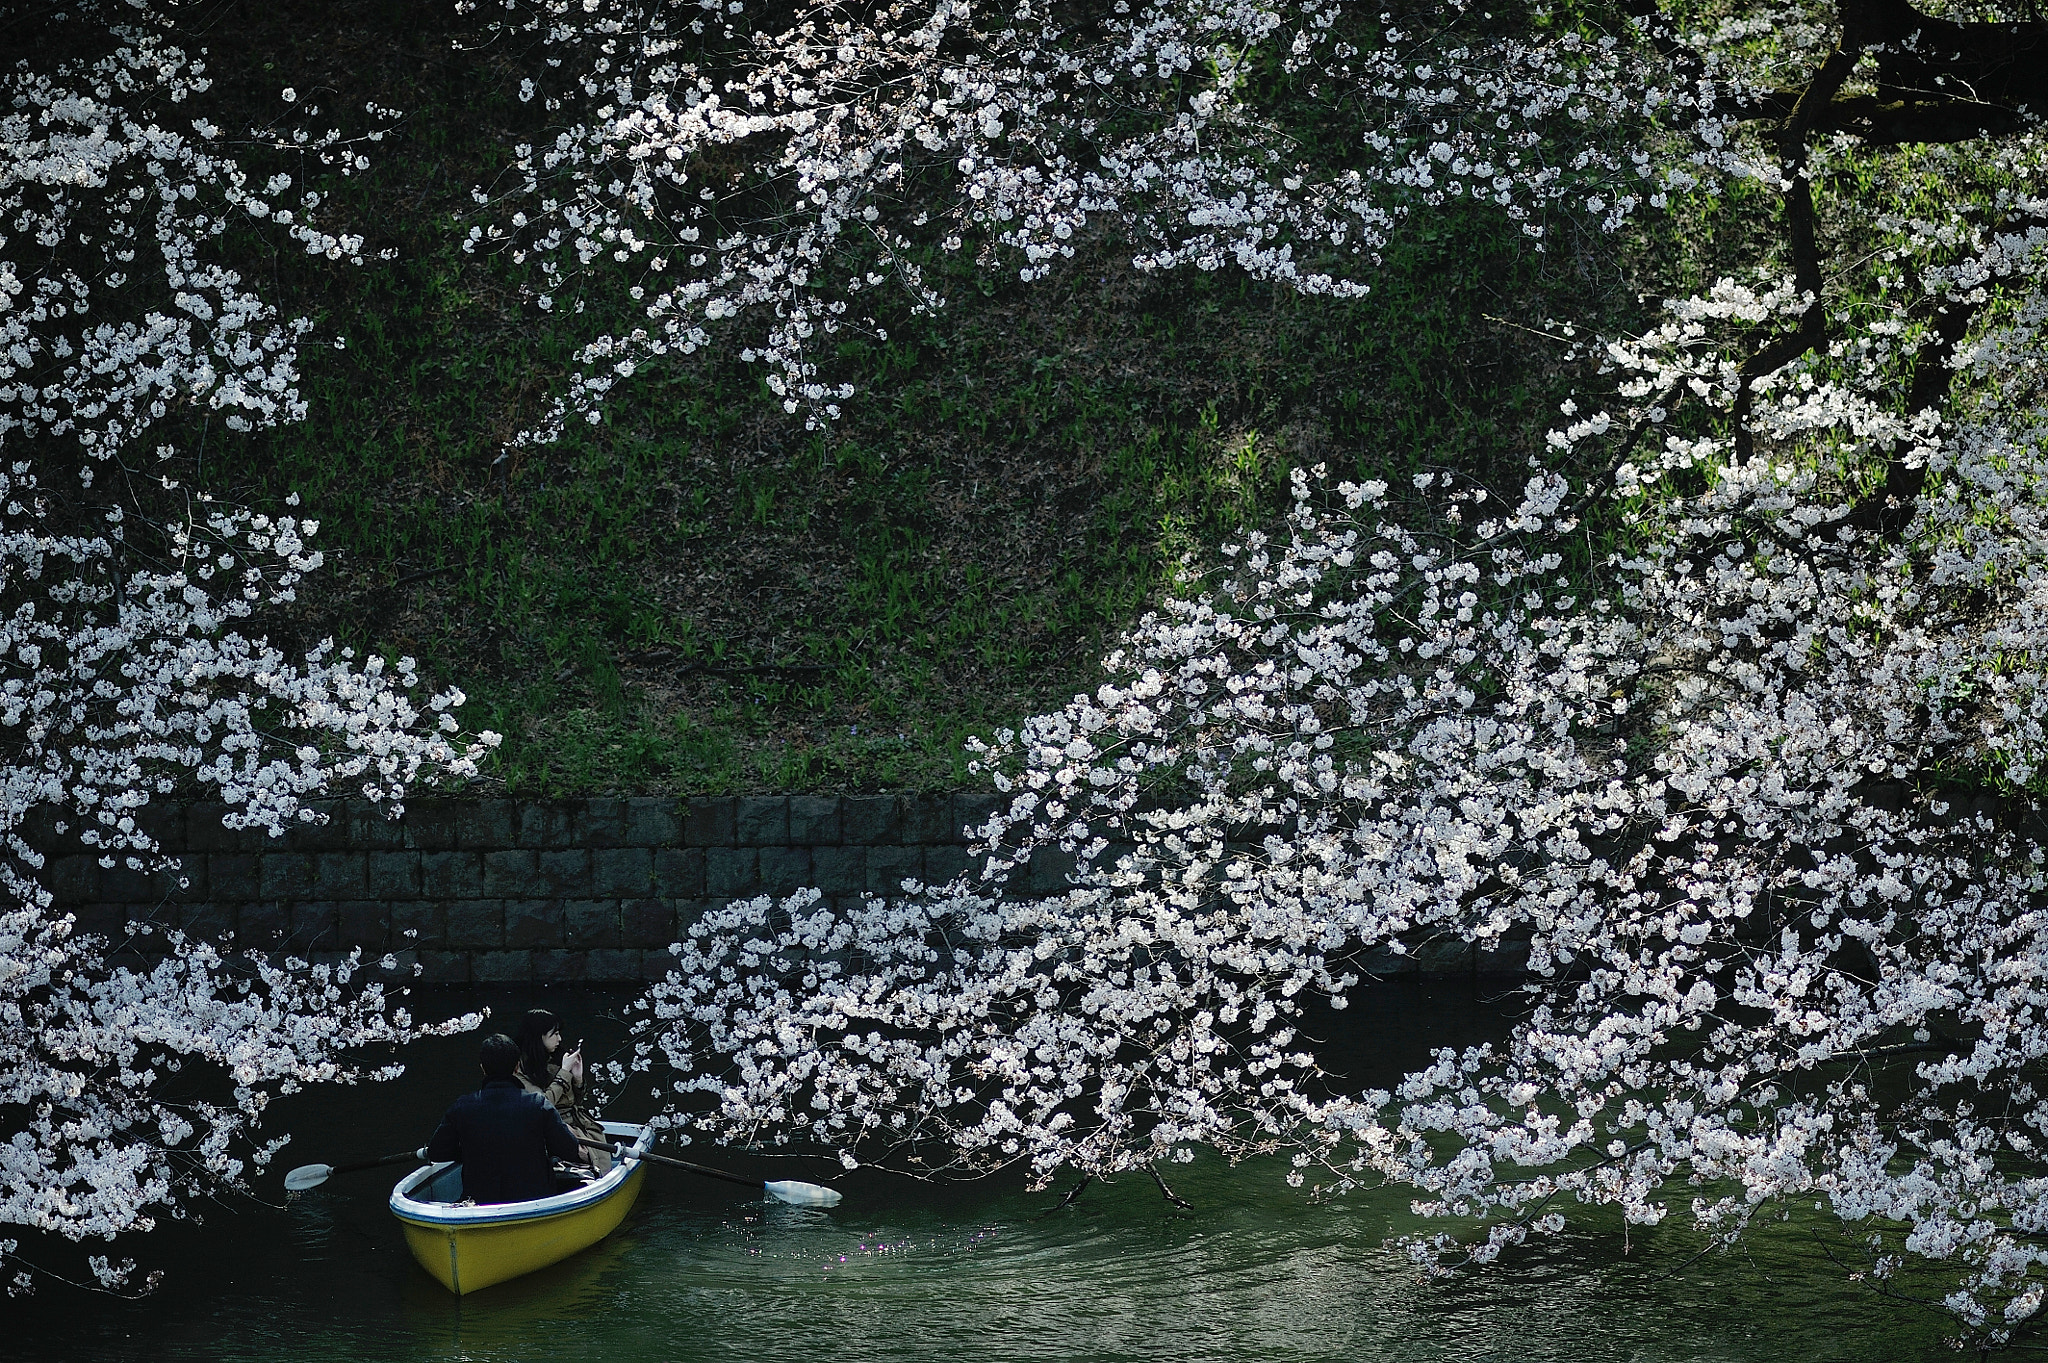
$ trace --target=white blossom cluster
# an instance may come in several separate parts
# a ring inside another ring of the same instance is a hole
[[[178,484],[170,420],[217,411],[234,431],[300,417],[294,345],[311,324],[281,314],[213,258],[217,241],[244,219],[281,224],[307,250],[354,260],[361,237],[330,234],[307,216],[320,200],[281,172],[260,183],[193,103],[206,86],[202,65],[165,41],[166,23],[144,3],[84,4],[40,20],[105,40],[100,55],[8,69],[0,118],[0,1228],[0,1258],[14,1261],[9,1291],[30,1290],[52,1240],[110,1239],[191,1213],[195,1199],[244,1188],[284,1142],[259,1133],[267,1103],[310,1083],[393,1075],[361,1058],[367,1049],[475,1024],[473,1019],[423,1026],[360,975],[364,961],[276,961],[143,924],[158,940],[131,944],[86,932],[56,907],[43,875],[53,848],[70,841],[98,851],[103,868],[170,869],[141,819],[151,800],[202,793],[227,804],[229,826],[271,830],[317,817],[306,797],[346,789],[399,808],[416,784],[469,775],[495,736],[460,733],[455,690],[420,699],[414,664],[322,646],[294,659],[257,630],[320,564],[312,519],[226,508]],[[303,132],[261,136],[241,148],[341,157],[342,138]],[[87,1261],[102,1286],[129,1285],[135,1264],[98,1254]]]
[[[646,363],[699,350],[726,318],[755,317],[744,343],[787,410],[829,421],[852,390],[825,377],[819,361],[844,327],[886,334],[870,298],[890,280],[908,288],[916,312],[942,304],[927,269],[937,253],[975,248],[979,261],[1029,281],[1049,272],[1097,224],[1119,232],[1139,270],[1234,268],[1311,293],[1356,296],[1368,287],[1389,234],[1414,209],[1464,198],[1491,205],[1539,239],[1561,211],[1613,228],[1642,206],[1752,166],[1728,139],[1734,115],[1717,103],[1749,88],[1745,65],[1718,52],[1746,35],[1574,3],[1499,19],[1470,0],[1353,10],[1337,0],[1138,0],[1091,7],[926,0],[762,12],[734,0],[465,0],[497,39],[526,41],[539,56],[520,93],[544,114],[545,131],[518,145],[507,181],[476,196],[497,215],[468,229],[468,249],[494,248],[537,270],[539,307],[643,314],[645,322],[595,335],[553,412],[522,440],[552,440],[573,414],[598,421],[607,391]]]
[[[317,214],[323,197],[282,168],[265,177],[247,167],[252,154],[280,164],[316,160],[349,174],[368,160],[340,130],[261,128],[234,136],[193,107],[211,84],[204,62],[172,43],[147,5],[107,1],[61,17],[74,28],[108,24],[106,52],[41,70],[26,60],[0,73],[0,454],[30,441],[69,440],[91,457],[81,468],[90,481],[97,462],[140,440],[177,405],[220,414],[229,430],[242,431],[305,415],[296,391],[297,346],[311,322],[284,318],[235,271],[212,258],[224,233],[273,225],[306,252],[360,263],[365,242],[360,234],[330,231]]]
[[[286,1141],[260,1138],[260,1122],[270,1100],[311,1084],[394,1077],[400,1066],[377,1067],[358,1058],[367,1050],[476,1026],[477,1016],[424,1025],[390,1000],[380,984],[350,985],[363,963],[353,959],[334,965],[228,955],[220,946],[169,932],[171,951],[147,966],[111,962],[106,940],[77,932],[70,917],[51,913],[48,892],[11,862],[22,855],[19,835],[9,833],[11,860],[0,865],[0,1017],[7,1025],[0,1107],[7,1115],[6,1140],[0,1143],[0,1221],[17,1236],[0,1239],[0,1257],[13,1262],[9,1293],[32,1290],[52,1236],[80,1242],[148,1231],[163,1217],[195,1217],[192,1203],[249,1185]],[[94,1254],[87,1260],[98,1284],[110,1288],[154,1286],[162,1270],[136,1275],[136,1261]]]

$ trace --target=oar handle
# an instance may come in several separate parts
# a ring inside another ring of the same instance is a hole
[[[403,1152],[374,1159],[332,1166],[329,1175],[335,1175],[360,1171],[403,1162],[419,1162],[425,1160],[425,1151],[423,1149]]]
[[[676,1167],[705,1176],[748,1187],[759,1188],[764,1187],[764,1181],[735,1174],[648,1151],[631,1152],[634,1158],[643,1158],[659,1163]],[[614,1148],[604,1143],[579,1138],[579,1143],[589,1148],[610,1151]]]

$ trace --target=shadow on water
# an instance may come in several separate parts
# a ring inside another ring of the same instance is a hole
[[[787,1359],[871,1363],[887,1360],[1242,1359],[1511,1360],[1524,1363],[1948,1358],[1939,1317],[1882,1301],[1844,1279],[1805,1229],[1778,1227],[1738,1253],[1693,1257],[1699,1242],[1673,1227],[1625,1236],[1605,1223],[1517,1255],[1504,1269],[1427,1282],[1387,1238],[1417,1228],[1402,1196],[1377,1192],[1319,1204],[1284,1185],[1284,1168],[1204,1161],[1174,1173],[1194,1212],[1167,1208],[1147,1179],[1122,1179],[1047,1217],[1054,1196],[994,1183],[938,1187],[863,1174],[840,1180],[848,1200],[830,1212],[748,1200],[743,1190],[656,1168],[637,1209],[613,1238],[551,1269],[457,1300],[414,1264],[384,1203],[397,1170],[341,1178],[286,1205],[215,1208],[201,1227],[173,1226],[146,1250],[170,1275],[156,1297],[133,1303],[53,1287],[5,1307],[0,1359],[305,1363],[361,1359],[480,1363]],[[377,1089],[313,1092],[280,1105],[277,1128],[298,1135],[278,1165],[353,1158],[421,1142],[450,1096],[473,1082],[474,1035],[417,1047],[407,1077]],[[1503,1029],[1498,990],[1402,984],[1369,989],[1352,1011],[1316,1022],[1352,1083],[1385,1083],[1436,1045],[1476,1042]],[[617,996],[552,993],[548,1000],[601,1057],[624,1039]],[[719,1154],[715,1162],[773,1176],[828,1177],[826,1171]],[[448,1012],[489,1002],[499,1027],[526,998],[442,995]],[[633,1116],[631,1090],[612,1109]]]

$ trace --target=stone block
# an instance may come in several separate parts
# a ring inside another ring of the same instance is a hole
[[[585,979],[592,983],[632,983],[641,980],[641,959],[644,953],[637,950],[615,949],[597,949],[582,953],[585,959]]]
[[[379,900],[342,901],[338,906],[339,945],[342,950],[361,947],[367,956],[381,955],[390,944],[391,915],[387,905]]]
[[[349,845],[354,849],[366,851],[394,851],[406,847],[405,821],[390,817],[391,806],[386,802],[352,801],[348,807]]]
[[[1474,967],[1476,974],[1501,976],[1526,974],[1528,969],[1529,945],[1527,941],[1503,941],[1493,946],[1480,946],[1476,948]]]
[[[529,801],[517,805],[517,846],[538,849],[558,849],[575,845],[571,805],[558,801]]]
[[[505,946],[515,949],[552,948],[561,946],[564,940],[564,913],[561,901],[550,899],[508,901],[505,906]]]
[[[627,829],[627,802],[622,798],[596,797],[577,801],[573,815],[576,844],[588,848],[613,848],[626,845]]]
[[[788,801],[786,797],[742,797],[738,801],[735,819],[737,843],[741,846],[785,846],[788,841]]]
[[[533,952],[524,950],[488,950],[475,952],[471,959],[471,978],[473,983],[522,984],[531,982],[533,970]]]
[[[446,946],[447,918],[445,902],[437,900],[392,903],[389,910],[389,942],[395,946],[409,946],[424,949],[438,949]]]
[[[75,922],[77,931],[102,935],[114,939],[119,939],[127,935],[127,925],[136,915],[136,906],[124,903],[109,903],[95,902],[73,906],[69,911]]]
[[[621,945],[620,903],[616,900],[586,900],[569,900],[564,906],[565,943],[573,949],[615,948]]]
[[[160,848],[169,852],[176,852],[186,847],[188,810],[181,804],[152,803],[132,812],[132,816],[137,827],[152,837]]]
[[[241,832],[225,828],[220,821],[230,808],[218,801],[198,801],[186,806],[185,847],[196,851],[234,851],[243,849],[244,836]]]
[[[878,846],[866,849],[865,859],[866,879],[865,888],[872,893],[892,897],[902,895],[901,884],[905,879],[923,881],[925,877],[925,849],[913,846]]]
[[[237,901],[261,897],[260,859],[253,854],[213,852],[205,855],[209,892],[213,897],[229,901]]]
[[[653,887],[653,853],[649,848],[603,848],[590,853],[589,893],[601,896],[631,897],[648,895]]]
[[[761,847],[759,855],[760,877],[763,890],[770,894],[787,895],[812,883],[812,854],[808,847]]]
[[[934,846],[926,849],[924,859],[924,876],[927,884],[944,884],[967,873],[971,865],[978,867],[979,859],[972,858],[964,846]]]
[[[331,951],[339,949],[338,922],[338,905],[330,901],[301,901],[291,905],[289,912],[288,945],[295,955],[313,951]]]
[[[689,801],[683,822],[683,840],[687,846],[735,846],[737,835],[737,800],[727,798],[694,798]]]
[[[503,900],[489,899],[452,901],[446,905],[445,941],[450,948],[475,950],[497,948],[503,946],[505,925]]]
[[[974,830],[987,823],[996,811],[1007,806],[1007,798],[994,794],[958,794],[953,797],[953,822],[957,830],[965,830],[962,835],[966,841],[979,836]]]
[[[156,903],[162,896],[161,888],[152,873],[125,866],[125,854],[115,853],[115,866],[99,868],[96,899],[107,902],[129,904]]]
[[[680,941],[688,936],[690,928],[704,916],[723,906],[723,901],[706,898],[673,901],[672,905],[676,920],[675,940]]]
[[[1412,945],[1410,949],[1418,972],[1428,976],[1469,975],[1474,971],[1475,953],[1472,944],[1456,937],[1433,939]]]
[[[664,980],[677,966],[676,958],[664,949],[658,950],[647,950],[640,953],[640,981],[649,983]]]
[[[483,853],[464,851],[429,851],[419,853],[420,886],[422,895],[433,898],[454,899],[482,897],[484,892],[484,874]]]
[[[523,892],[532,895],[564,896],[590,894],[591,852],[581,848],[538,852],[534,857],[533,877]]]
[[[842,840],[845,844],[869,846],[890,844],[899,838],[901,824],[897,799],[890,796],[848,797],[841,801],[841,826]]]
[[[416,850],[436,852],[457,850],[458,846],[459,807],[454,801],[442,799],[409,802],[404,820],[405,846]]]
[[[361,898],[367,896],[366,859],[364,853],[328,852],[313,857],[313,893],[322,898],[336,899]]]
[[[210,895],[211,889],[208,874],[208,858],[201,854],[184,853],[180,857],[177,865],[164,872],[160,876],[165,894],[191,900],[201,899]]]
[[[234,905],[209,902],[192,902],[180,906],[179,925],[191,937],[218,943],[235,930],[236,923]]]
[[[1034,852],[1028,865],[1027,892],[1034,895],[1047,896],[1059,894],[1069,888],[1071,875],[1075,868],[1076,860],[1074,856],[1055,847],[1041,847]]]
[[[1361,968],[1365,974],[1373,976],[1388,976],[1412,974],[1418,969],[1413,955],[1405,952],[1397,953],[1389,946],[1376,947],[1365,955]]]
[[[291,827],[287,841],[290,850],[305,852],[331,852],[343,850],[350,846],[350,831],[348,811],[340,801],[322,800],[302,806]]]
[[[626,947],[661,951],[678,939],[675,910],[669,902],[652,898],[625,900],[620,909],[621,942]]]
[[[953,819],[951,797],[943,795],[914,795],[899,798],[899,818],[902,838],[905,843],[923,845],[962,842],[960,825]]]
[[[706,851],[696,847],[671,847],[656,850],[653,855],[655,892],[670,898],[693,898],[705,894]]]
[[[580,951],[558,950],[536,950],[531,953],[532,982],[539,984],[561,984],[580,983],[585,980],[586,953]]]
[[[761,887],[757,850],[750,848],[714,848],[705,850],[705,892],[707,896],[723,899],[744,898],[760,893]]]
[[[68,812],[49,805],[38,805],[21,816],[18,830],[23,839],[32,847],[48,856],[59,852],[61,843],[67,849],[73,841],[69,835],[58,835],[55,827],[58,822],[73,823],[75,819]]]
[[[471,958],[468,952],[422,950],[418,954],[421,970],[416,979],[423,984],[466,984],[471,982]]]
[[[286,899],[302,898],[311,894],[313,887],[313,856],[305,853],[265,853],[260,858],[260,895],[265,898]]]
[[[515,820],[513,803],[506,800],[480,800],[459,805],[456,826],[457,846],[464,849],[489,850],[515,846]]]
[[[683,813],[679,802],[671,797],[640,797],[627,800],[625,846],[664,848],[680,845],[683,841]]]
[[[812,853],[812,884],[821,891],[830,895],[857,893],[867,887],[867,862],[870,849],[859,845],[815,848]]]
[[[173,925],[156,916],[136,918],[130,925],[130,935],[126,943],[129,948],[160,957],[168,954],[174,949],[170,934],[175,930]]]
[[[287,904],[272,900],[259,900],[239,905],[237,913],[237,938],[240,946],[265,950],[274,949],[282,942],[290,926],[290,916]]]
[[[528,849],[490,851],[483,854],[483,889],[486,896],[514,898],[532,897],[540,891],[536,863],[537,853]],[[549,856],[562,856],[564,853],[550,853]]]
[[[411,950],[401,950],[373,955],[366,953],[361,967],[370,979],[386,982],[408,983],[414,980],[419,961],[419,953]]]
[[[53,895],[60,908],[91,901],[97,897],[100,873],[96,858],[88,855],[75,855],[49,860],[45,865],[43,882]]]
[[[371,897],[389,900],[414,898],[420,895],[422,886],[420,864],[421,854],[408,851],[373,851],[365,854],[366,892]]]
[[[791,796],[788,801],[789,843],[794,846],[807,847],[834,846],[842,842],[841,803],[837,797],[805,796]]]

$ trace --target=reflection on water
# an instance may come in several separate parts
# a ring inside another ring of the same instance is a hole
[[[135,1304],[53,1290],[7,1307],[0,1359],[220,1360],[307,1363],[360,1358],[475,1363],[788,1359],[864,1363],[886,1360],[1245,1359],[1472,1360],[1844,1360],[1944,1358],[1938,1317],[1880,1301],[1842,1279],[1811,1232],[1784,1226],[1738,1253],[1692,1258],[1698,1243],[1668,1227],[1630,1239],[1601,1227],[1518,1256],[1507,1269],[1428,1283],[1385,1240],[1413,1226],[1398,1195],[1313,1204],[1284,1185],[1280,1169],[1205,1164],[1181,1171],[1173,1182],[1197,1209],[1173,1211],[1146,1180],[1093,1187],[1077,1205],[1044,1216],[1055,1198],[987,1184],[943,1189],[858,1175],[842,1181],[847,1201],[831,1211],[749,1201],[741,1190],[656,1168],[635,1212],[612,1238],[554,1268],[457,1300],[414,1265],[384,1204],[394,1170],[339,1180],[286,1206],[216,1212],[202,1228],[168,1234],[157,1252],[172,1274],[159,1297]],[[326,1093],[296,1100],[287,1124],[301,1135],[281,1164],[356,1155],[422,1138],[450,1094],[470,1081],[473,1037],[421,1052],[409,1077],[364,1099]],[[1360,1065],[1405,1064],[1423,1037],[1471,1022],[1472,1000],[1436,995],[1380,1018]],[[1463,1010],[1433,1024],[1430,1011]]]

